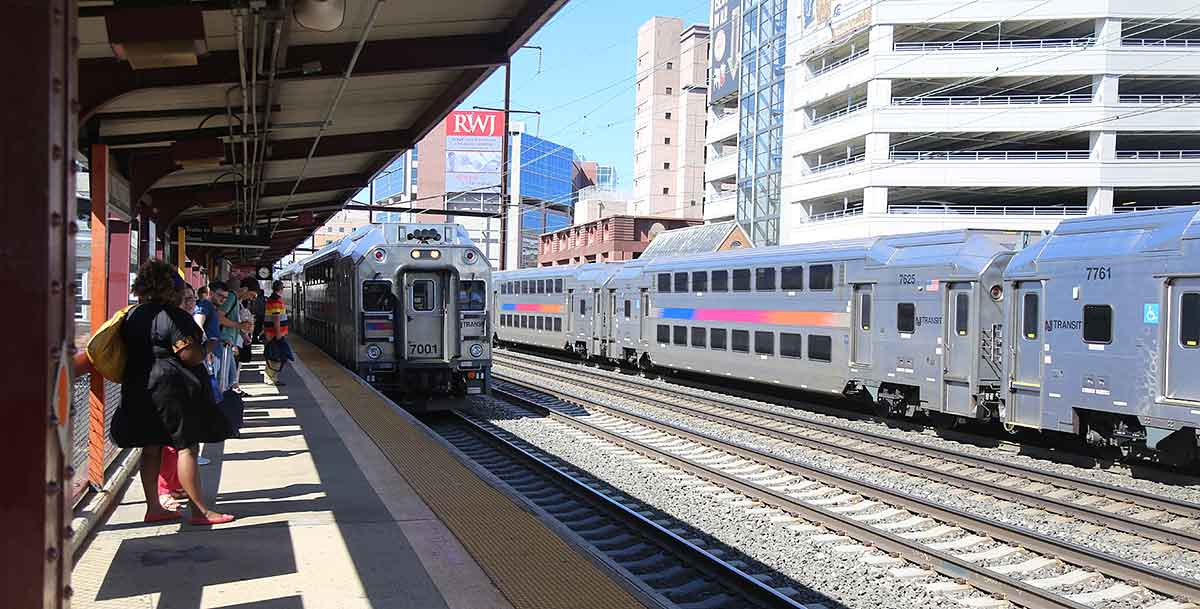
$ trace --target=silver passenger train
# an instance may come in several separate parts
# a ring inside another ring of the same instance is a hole
[[[1066,220],[1045,238],[1033,233],[966,230],[742,250],[684,257],[503,272],[496,275],[494,324],[497,341],[550,348],[641,367],[663,367],[870,400],[883,412],[908,416],[922,413],[947,422],[992,421],[1012,430],[1027,428],[1073,434],[1094,445],[1118,447],[1127,455],[1152,455],[1171,464],[1196,461],[1200,407],[1200,207]]]
[[[413,407],[427,410],[454,406],[443,398],[487,392],[490,381],[491,360],[488,303],[491,268],[488,259],[475,247],[465,229],[455,224],[387,224],[362,227],[303,261],[290,265],[281,274],[291,327],[380,390],[396,395]]]

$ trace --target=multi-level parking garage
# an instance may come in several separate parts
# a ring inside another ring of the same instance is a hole
[[[865,2],[824,23],[802,13],[789,18],[787,92],[782,184],[781,242],[959,226],[1051,227],[1064,216],[1108,213],[1200,201],[1200,6],[1181,1],[1126,2],[922,1]]]

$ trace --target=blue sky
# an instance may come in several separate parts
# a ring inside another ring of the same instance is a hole
[[[540,123],[536,115],[513,115],[512,120],[525,122],[529,133],[569,147],[590,160],[616,165],[622,186],[629,189],[632,184],[634,77],[637,28],[654,15],[680,17],[685,24],[708,23],[710,0],[570,0],[562,10],[534,36],[528,44],[541,47],[539,73],[539,50],[519,49],[513,60],[511,106],[512,110],[536,110],[542,112]],[[475,106],[502,107],[504,74],[501,68],[459,107],[467,110]]]

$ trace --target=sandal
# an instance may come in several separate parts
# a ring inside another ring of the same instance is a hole
[[[162,522],[169,521],[178,520],[182,518],[182,514],[178,512],[169,511],[155,514],[147,513],[144,517],[143,522],[146,523]]]
[[[236,517],[229,514],[219,514],[211,518],[206,515],[192,515],[189,520],[190,525],[202,526],[222,524],[234,521]]]
[[[181,503],[179,499],[170,494],[159,495],[159,502],[163,509],[172,512],[178,512],[181,507]]]

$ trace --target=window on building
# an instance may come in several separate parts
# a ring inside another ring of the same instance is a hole
[[[729,288],[728,285],[728,271],[724,270],[716,270],[711,273],[712,292],[727,292]]]
[[[781,288],[784,290],[803,290],[804,284],[804,270],[802,266],[786,266],[781,269]]]
[[[755,291],[775,291],[775,268],[759,268],[755,270]]]
[[[674,291],[682,293],[689,291],[688,286],[688,272],[678,272],[674,274]]]
[[[670,163],[668,162],[664,162],[663,165],[663,169],[665,170],[669,170],[670,168]]]
[[[897,330],[902,333],[913,333],[915,330],[915,303],[897,303]]]
[[[671,275],[668,273],[660,273],[658,276],[658,292],[671,292]]]
[[[692,289],[696,292],[707,292],[708,277],[707,272],[702,271],[692,272]]]
[[[774,355],[775,348],[774,333],[763,331],[755,331],[755,353],[761,355]]]
[[[662,190],[662,194],[664,195],[668,195],[669,193],[669,187],[663,187]]]
[[[745,330],[732,330],[732,350],[736,352],[749,353],[749,332]]]
[[[624,317],[628,319],[631,317],[631,300],[624,300]]]
[[[968,334],[969,314],[969,295],[965,293],[956,293],[955,310],[955,331],[958,336],[965,336]]]
[[[1025,339],[1030,340],[1037,340],[1039,333],[1040,320],[1039,305],[1039,295],[1035,293],[1026,293],[1023,298],[1022,327],[1022,333]]]
[[[666,112],[665,115],[665,119],[669,119],[668,120],[672,118],[672,113],[670,112]]]
[[[803,342],[802,335],[791,333],[780,333],[780,356],[800,359],[803,355]]]
[[[832,340],[831,336],[817,335],[810,335],[808,338],[808,359],[814,361],[831,362]]]
[[[673,326],[672,330],[673,334],[673,341],[674,345],[687,346],[687,326]]]
[[[1180,317],[1180,344],[1185,348],[1193,349],[1200,348],[1200,293],[1186,293],[1181,296]]]
[[[665,137],[664,140],[664,144],[668,145],[671,144],[671,138],[669,137]]]
[[[691,347],[705,348],[706,344],[707,329],[702,327],[693,327],[691,330]]]
[[[816,291],[828,291],[832,290],[834,286],[833,275],[833,264],[822,264],[820,265],[811,265],[809,268],[809,289]]]
[[[1107,305],[1085,305],[1083,313],[1083,338],[1085,342],[1095,344],[1108,344],[1112,342],[1112,307]]]
[[[665,91],[667,95],[672,95],[673,93],[673,88],[671,87],[667,87],[666,86]]]
[[[720,328],[712,328],[710,331],[710,349],[726,350],[726,346],[727,330]]]
[[[738,292],[743,292],[750,291],[751,287],[750,278],[750,273],[749,269],[737,269],[733,271],[733,291]]]
[[[673,62],[666,62],[666,69],[668,70],[672,70],[673,68]],[[668,88],[668,92],[670,91]]]
[[[657,333],[656,337],[658,343],[663,344],[669,343],[670,339],[670,327],[667,325],[661,324],[657,326]]]

